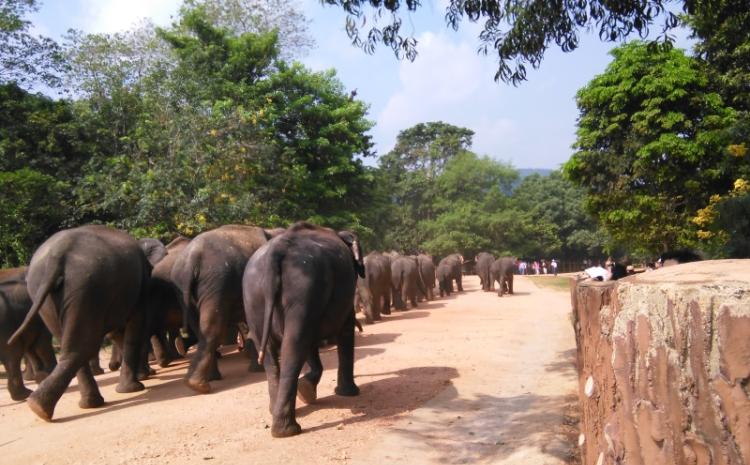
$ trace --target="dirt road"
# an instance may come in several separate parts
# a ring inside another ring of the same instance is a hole
[[[575,399],[574,338],[569,319],[570,297],[564,292],[538,288],[526,278],[516,279],[515,296],[499,298],[494,293],[481,293],[476,277],[467,277],[464,293],[420,305],[417,309],[395,313],[357,335],[355,375],[362,394],[354,398],[335,397],[336,349],[326,349],[321,357],[326,370],[318,390],[319,400],[315,405],[296,404],[303,435],[286,439],[272,439],[269,430],[268,396],[264,373],[247,373],[247,360],[229,349],[219,365],[225,379],[213,383],[214,393],[196,396],[181,383],[187,362],[173,364],[145,382],[148,389],[140,393],[116,394],[116,375],[108,373],[97,378],[107,404],[100,409],[80,410],[74,383],[56,407],[54,423],[45,423],[32,414],[25,404],[11,401],[2,378],[0,388],[0,456],[4,464],[190,464],[207,463],[292,464],[304,462],[319,464],[444,464],[463,463],[539,465],[567,464],[575,462]]]

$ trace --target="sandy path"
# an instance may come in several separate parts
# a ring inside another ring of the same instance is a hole
[[[181,382],[187,363],[176,363],[146,382],[147,391],[131,394],[114,393],[115,375],[107,374],[97,378],[107,405],[101,409],[81,410],[73,385],[57,406],[54,423],[39,421],[24,404],[10,401],[3,378],[0,382],[0,455],[3,463],[65,464],[69,463],[128,464],[137,463],[298,463],[383,464],[470,463],[563,464],[573,461],[575,428],[570,425],[575,403],[574,339],[569,320],[570,301],[568,293],[540,289],[524,277],[516,280],[516,296],[499,298],[493,293],[482,293],[474,276],[465,280],[465,293],[423,304],[417,309],[395,314],[357,335],[355,374],[362,395],[351,399],[334,396],[336,352],[327,348],[321,356],[326,370],[318,390],[319,400],[313,407],[298,403],[297,409],[303,435],[275,441],[267,428],[270,421],[265,376],[261,373],[246,373],[247,360],[233,352],[219,362],[225,380],[213,383],[214,394],[194,396]]]

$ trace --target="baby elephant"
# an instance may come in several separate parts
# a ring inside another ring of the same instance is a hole
[[[38,316],[34,317],[30,322],[23,336],[9,344],[8,339],[19,328],[32,304],[31,300],[28,294],[25,278],[27,268],[23,267],[4,270],[0,270],[0,358],[5,368],[8,378],[8,388],[11,398],[17,401],[26,399],[32,392],[24,386],[23,379],[20,368],[21,360],[25,354],[29,370],[35,374],[34,379],[40,383],[55,367],[56,361],[52,345],[52,335]]]
[[[347,231],[339,232],[305,223],[297,223],[280,235],[258,249],[248,262],[243,277],[244,306],[251,337],[259,352],[259,360],[267,373],[271,412],[273,417],[271,432],[274,437],[285,437],[299,434],[302,430],[295,417],[295,397],[297,393],[307,403],[315,402],[317,395],[316,391],[323,369],[318,351],[318,342],[323,339],[336,340],[339,360],[336,395],[353,396],[360,394],[353,378],[355,316],[353,304],[357,275],[365,277],[363,257],[356,235]],[[306,361],[311,369],[299,380],[299,375]]]

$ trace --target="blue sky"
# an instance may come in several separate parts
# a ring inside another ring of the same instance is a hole
[[[385,153],[393,147],[398,132],[421,122],[442,121],[475,130],[473,151],[520,168],[557,168],[570,157],[578,113],[575,104],[575,93],[596,75],[604,71],[611,58],[607,53],[614,45],[600,42],[595,36],[583,36],[579,50],[566,54],[553,47],[547,51],[540,69],[527,72],[528,81],[517,87],[493,81],[496,65],[492,57],[477,54],[479,26],[465,22],[457,33],[446,26],[443,17],[446,0],[423,0],[423,9],[405,20],[403,28],[417,38],[419,55],[414,62],[398,61],[390,50],[382,47],[372,56],[352,46],[344,30],[345,13],[339,9],[322,6],[318,0],[296,0],[311,23],[309,27],[317,46],[300,60],[313,70],[334,69],[347,90],[357,89],[357,97],[369,105],[369,118],[375,122],[372,134],[378,153]],[[168,25],[182,0],[43,0],[40,11],[32,17],[36,31],[57,39],[70,28],[91,32],[113,32],[125,30],[145,16],[158,25]]]

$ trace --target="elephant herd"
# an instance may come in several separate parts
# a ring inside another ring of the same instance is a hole
[[[217,358],[219,345],[238,336],[251,356],[251,370],[266,370],[274,438],[296,435],[302,431],[295,418],[295,397],[314,403],[323,369],[318,351],[320,340],[336,341],[339,361],[336,394],[351,397],[360,393],[353,376],[355,307],[361,307],[368,324],[390,313],[391,306],[404,311],[408,302],[415,307],[420,298],[431,300],[437,279],[441,296],[453,293],[453,280],[460,292],[463,257],[454,253],[434,265],[431,257],[373,253],[364,256],[357,235],[300,222],[286,228],[268,229],[243,225],[226,225],[200,234],[192,240],[181,237],[166,245],[151,238],[137,241],[125,232],[96,224],[56,232],[37,249],[27,267],[0,271],[0,355],[8,376],[8,389],[13,400],[25,400],[33,413],[50,422],[57,403],[75,375],[78,381],[81,409],[104,405],[95,378],[99,351],[105,336],[114,342],[111,369],[120,369],[116,392],[133,392],[145,389],[141,381],[153,373],[147,361],[150,353],[162,368],[195,345],[184,384],[199,393],[211,392],[211,381],[221,379]],[[39,384],[33,393],[23,385],[22,359]],[[53,334],[61,346],[57,358],[52,348]],[[512,275],[507,289],[512,294]],[[300,378],[305,363],[309,370]]]

